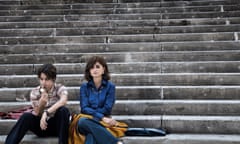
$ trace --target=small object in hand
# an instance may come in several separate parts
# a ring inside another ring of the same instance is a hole
[[[45,92],[46,90],[44,88],[40,88],[39,91],[41,93]]]

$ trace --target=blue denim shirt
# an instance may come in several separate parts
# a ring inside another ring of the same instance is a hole
[[[108,116],[112,114],[111,113],[113,106],[115,102],[115,85],[109,81],[103,80],[102,79],[102,83],[99,89],[96,88],[93,81],[90,81],[86,83],[83,83],[80,88],[80,105],[81,111],[82,113],[92,115],[95,120],[100,121],[104,116]]]

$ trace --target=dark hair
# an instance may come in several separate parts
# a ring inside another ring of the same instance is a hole
[[[54,82],[56,79],[56,74],[57,76],[56,67],[51,64],[46,64],[42,65],[38,70],[38,74],[37,72],[38,78],[40,78],[42,72],[43,73],[47,76],[48,79],[52,79]]]
[[[90,73],[90,69],[94,67],[94,66],[98,61],[104,68],[104,73],[102,77],[104,78],[102,79],[109,80],[110,80],[110,75],[107,64],[104,58],[99,56],[92,56],[88,61],[85,68],[85,79],[88,81],[92,80],[92,77]]]

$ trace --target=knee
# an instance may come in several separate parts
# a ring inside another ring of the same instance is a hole
[[[87,127],[89,123],[87,118],[80,118],[78,121],[78,130],[85,129]]]
[[[32,119],[33,115],[32,113],[23,113],[20,118],[21,119]]]
[[[24,122],[22,121],[29,122],[33,119],[34,115],[31,113],[23,113],[19,119],[18,121]]]
[[[87,118],[80,118],[78,121],[78,126],[81,126],[79,127],[86,125],[87,121]]]
[[[61,114],[59,115],[64,115],[69,116],[70,114],[69,110],[67,109],[69,108],[67,108],[63,106],[64,107],[60,107],[57,111],[56,113]]]

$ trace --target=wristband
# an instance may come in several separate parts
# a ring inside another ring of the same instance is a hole
[[[47,110],[46,110],[43,111],[47,113],[46,114],[49,118],[50,114]]]

